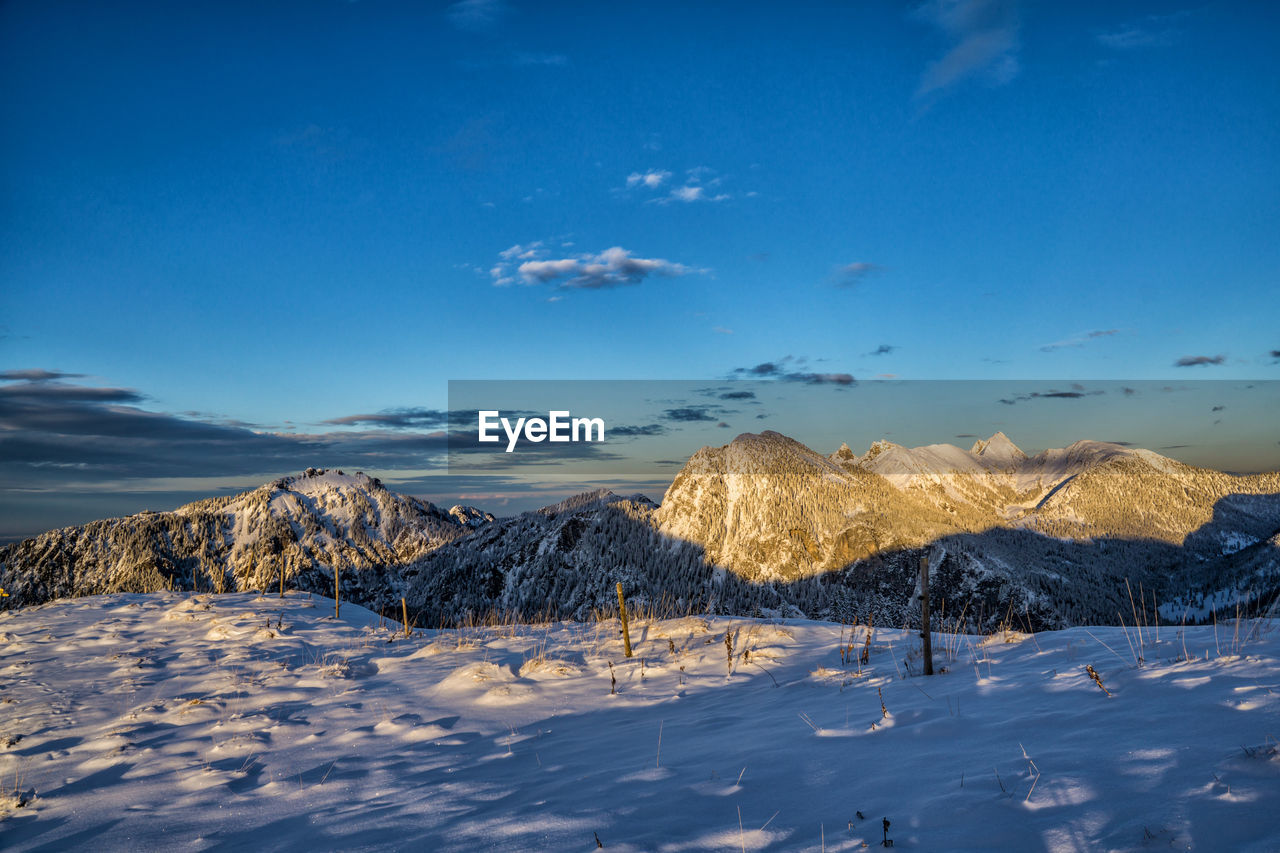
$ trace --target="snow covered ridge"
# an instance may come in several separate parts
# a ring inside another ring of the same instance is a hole
[[[998,434],[969,452],[938,445],[910,450],[881,441],[861,458],[844,448],[828,458],[778,433],[744,434],[723,447],[699,449],[673,481],[659,508],[643,498],[624,499],[605,491],[587,494],[517,518],[500,520],[472,537],[459,539],[421,558],[406,597],[428,625],[450,625],[492,610],[532,618],[540,614],[583,620],[613,607],[615,582],[622,582],[629,600],[662,613],[779,614],[903,625],[918,618],[914,597],[919,557],[928,553],[933,564],[933,599],[945,617],[982,631],[1004,623],[1040,629],[1131,620],[1130,588],[1138,602],[1173,619],[1213,618],[1204,601],[1223,609],[1266,607],[1280,590],[1280,549],[1271,538],[1280,528],[1280,476],[1234,477],[1174,463],[1152,465],[1145,454],[1110,444],[1086,441],[1029,458]],[[870,469],[891,456],[914,472],[899,481]]]
[[[987,627],[1016,618],[1029,628],[1118,621],[1129,613],[1128,588],[1140,588],[1163,603],[1177,596],[1202,597],[1206,590],[1230,590],[1233,600],[1267,602],[1280,591],[1280,551],[1267,541],[1280,529],[1280,473],[1235,477],[1109,443],[1084,441],[1029,457],[1000,433],[966,451],[947,444],[910,449],[880,440],[860,457],[844,446],[828,458],[783,435],[767,433],[740,436],[724,447],[700,449],[674,480],[653,519],[666,536],[704,548],[708,561],[754,583],[763,607],[795,602],[810,616],[865,615],[870,609],[897,625],[910,616],[916,562],[926,552],[934,563],[936,592],[975,626]],[[1247,542],[1253,562],[1231,558]]]
[[[379,481],[364,474],[312,468],[297,477],[285,477],[244,494],[199,501],[166,513],[150,512],[52,531],[0,549],[0,585],[11,594],[5,601],[11,608],[59,597],[119,591],[151,591],[170,587],[214,591],[278,588],[282,572],[289,589],[332,591],[334,566],[338,568],[344,595],[374,606],[396,604],[406,580],[402,567],[416,558],[493,520],[493,516],[471,507],[455,507],[446,513],[428,502],[390,492]]]
[[[632,621],[633,658],[623,658],[617,620],[413,632],[348,603],[336,620],[330,599],[291,591],[283,600],[273,595],[120,594],[63,600],[0,615],[0,841],[5,850],[94,849],[487,850],[726,851],[876,850],[887,835],[895,849],[965,851],[1280,850],[1280,632],[1271,621],[1225,620],[1215,627],[1082,628],[1037,634],[934,635],[936,676],[920,677],[919,638],[911,631],[855,628],[822,622],[716,617]]]
[[[657,505],[640,495],[625,499],[607,491],[588,493],[522,516],[500,520],[473,508],[442,509],[392,492],[366,476],[314,470],[235,497],[198,502],[173,513],[150,513],[53,532],[0,550],[0,584],[13,594],[2,606],[17,607],[68,595],[175,588],[234,591],[276,589],[283,571],[288,588],[330,593],[336,565],[344,598],[380,611],[398,609],[402,595],[423,625],[456,625],[491,611],[527,618],[543,615],[584,620],[615,607],[617,582],[633,603],[665,613],[768,614],[902,625],[915,619],[916,567],[926,553],[933,564],[933,597],[940,616],[979,631],[1009,624],[1035,629],[1131,621],[1130,589],[1139,604],[1175,620],[1213,619],[1214,610],[1256,612],[1280,595],[1280,474],[1232,476],[1179,463],[1147,451],[1087,440],[1029,457],[999,432],[966,451],[947,444],[908,449],[882,440],[860,456],[845,446],[828,457],[778,433],[766,432],[695,452]]]

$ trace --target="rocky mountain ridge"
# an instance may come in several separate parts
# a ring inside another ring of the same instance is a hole
[[[1010,621],[1032,628],[1115,621],[1132,608],[1125,589],[1147,590],[1169,619],[1175,606],[1193,619],[1238,600],[1255,607],[1271,603],[1280,587],[1280,473],[1236,476],[1186,465],[1145,450],[1090,440],[1028,456],[1000,432],[966,450],[948,444],[909,448],[879,440],[860,456],[845,446],[827,457],[779,433],[763,432],[697,451],[676,476],[659,506],[640,495],[623,498],[606,491],[580,495],[538,511],[500,520],[473,508],[442,509],[390,492],[368,477],[312,470],[241,495],[198,502],[170,513],[150,513],[48,533],[0,550],[0,583],[14,593],[10,607],[63,595],[176,586],[209,589],[272,589],[283,570],[289,587],[330,593],[333,565],[339,566],[344,596],[379,609],[406,597],[424,625],[450,624],[488,611],[582,619],[615,606],[614,584],[621,581],[633,603],[670,612],[767,613],[908,623],[913,618],[916,568],[922,554],[933,562],[932,593],[940,611],[979,629]]]
[[[966,451],[945,444],[912,449],[880,441],[859,457],[845,446],[828,458],[778,433],[744,434],[722,447],[704,447],[692,456],[668,489],[660,506],[599,494],[577,504],[498,522],[476,538],[458,540],[422,558],[408,596],[437,622],[490,608],[527,614],[553,607],[558,616],[580,618],[594,609],[610,609],[616,580],[641,604],[679,612],[683,606],[729,613],[771,612],[849,619],[868,616],[898,624],[913,619],[916,567],[922,554],[932,559],[935,605],[975,627],[991,628],[1004,621],[1035,628],[1130,618],[1127,589],[1202,610],[1206,601],[1266,604],[1276,595],[1280,564],[1272,539],[1280,530],[1280,474],[1234,477],[1110,443],[1084,441],[1029,457],[1000,433]]]
[[[335,566],[345,595],[364,601],[395,601],[405,582],[401,568],[444,544],[494,520],[492,515],[471,507],[456,506],[446,512],[428,502],[395,493],[364,473],[349,475],[337,470],[309,469],[301,475],[282,478],[246,493],[197,501],[170,512],[148,512],[55,530],[0,548],[0,585],[7,589],[9,606],[20,606],[59,597],[125,591],[147,591],[170,586],[211,591],[237,591],[278,588],[282,571],[287,587],[331,593]]]

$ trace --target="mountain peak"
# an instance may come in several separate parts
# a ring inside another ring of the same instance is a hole
[[[1012,463],[1026,459],[1027,455],[1019,448],[1001,431],[998,431],[985,441],[981,440],[976,441],[969,453],[987,460],[1007,463]]]
[[[886,439],[878,439],[870,445],[867,451],[861,458],[860,462],[865,467],[884,453],[896,449],[900,449],[901,446]]]
[[[291,491],[311,495],[334,490],[341,491],[352,490],[371,491],[384,489],[381,481],[358,471],[354,474],[347,474],[339,469],[312,468],[307,469],[300,474],[280,478],[265,486],[270,491]]]

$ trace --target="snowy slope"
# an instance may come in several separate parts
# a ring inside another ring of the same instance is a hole
[[[635,658],[623,658],[616,621],[416,633],[410,640],[366,610],[303,594],[199,596],[159,593],[80,598],[0,615],[0,846],[12,851],[88,848],[105,851],[187,849],[529,851],[595,850],[640,851],[853,851],[879,847],[884,818],[895,849],[965,851],[1280,850],[1280,634],[1270,622],[1137,632],[1105,627],[988,638],[937,634],[933,642],[941,675],[919,676],[918,637],[898,630],[876,630],[867,666],[843,661],[840,648],[862,649],[865,634],[826,623],[715,618],[632,623]],[[1084,667],[1096,669],[1110,697],[1094,684]]]

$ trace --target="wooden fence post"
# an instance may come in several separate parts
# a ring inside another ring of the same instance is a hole
[[[632,658],[632,651],[629,632],[628,618],[623,593],[623,588],[621,582],[617,582],[616,586],[624,643],[624,649],[625,657]]]
[[[339,618],[340,591],[339,576],[339,568],[335,561],[334,568],[334,579],[335,619]]]
[[[410,627],[407,612],[407,603],[405,597],[402,597],[402,612],[404,632],[406,638],[410,638]]]

